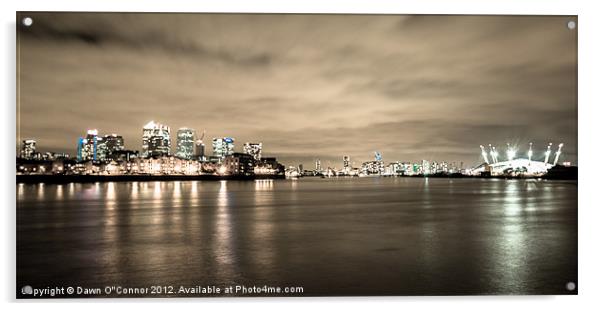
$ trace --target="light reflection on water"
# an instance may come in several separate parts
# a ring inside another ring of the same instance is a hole
[[[234,207],[229,205],[228,181],[222,180],[224,181],[219,181],[219,188],[217,194],[217,212],[215,215],[215,233],[216,237],[214,241],[212,249],[214,249],[214,258],[219,268],[217,269],[216,274],[219,280],[229,280],[234,274],[236,260],[235,249],[233,249],[233,238],[234,240],[230,211]]]
[[[228,283],[259,279],[275,283],[291,282],[306,286],[315,293],[364,294],[382,293],[411,294],[418,288],[424,293],[443,294],[445,289],[456,288],[452,293],[556,293],[558,283],[576,278],[576,185],[571,183],[515,180],[461,180],[405,178],[320,179],[239,181],[117,182],[88,184],[38,185],[19,184],[17,188],[19,236],[18,247],[19,256],[20,278],[46,280],[57,279],[102,285],[110,281],[126,281],[138,285],[150,284],[158,279],[189,284],[208,283]],[[43,271],[50,266],[64,267],[54,274]],[[45,258],[33,262],[22,258]],[[65,251],[66,244],[75,246]]]

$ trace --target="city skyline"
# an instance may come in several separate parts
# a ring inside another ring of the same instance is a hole
[[[196,159],[200,156],[208,158],[217,156],[223,158],[226,154],[230,155],[235,152],[248,154],[257,160],[261,158],[263,142],[259,141],[255,142],[244,142],[236,149],[235,138],[229,137],[216,137],[208,139],[214,149],[207,149],[203,140],[196,136],[196,129],[183,127],[177,130],[175,140],[169,135],[168,141],[169,147],[165,149],[163,156],[173,156],[185,159]],[[480,144],[481,154],[478,166],[484,163],[490,164],[516,159],[525,159],[547,163],[572,163],[565,160],[564,143],[555,144],[551,142],[539,150],[533,150],[533,143],[529,143],[527,149],[523,150],[520,145],[506,143],[505,148],[490,144],[486,147]],[[340,165],[344,168],[358,166],[375,160],[390,163],[409,163],[413,162],[403,159],[383,159],[381,152],[375,151],[373,158],[363,157],[358,162],[347,154],[338,156],[338,159],[333,161],[329,160],[336,157],[326,157],[326,167],[335,169]],[[143,127],[142,144],[142,149],[131,148],[126,149],[122,136],[115,133],[101,135],[97,129],[87,130],[87,135],[98,135],[98,139],[116,138],[120,139],[117,150],[140,153],[141,157],[150,157],[151,153],[145,155],[145,140],[149,138],[146,133],[149,125],[164,129],[169,133],[171,129],[168,125],[157,123],[152,120]],[[21,141],[17,155],[29,152],[24,147],[33,142],[33,152],[54,153],[61,155],[70,154],[51,150],[41,150],[36,147],[38,143],[34,138]],[[419,161],[449,164],[459,169],[470,168],[470,164],[466,168],[464,162],[449,161],[442,159],[423,158]],[[78,145],[76,153],[70,158],[75,158],[79,161],[86,160],[81,158],[82,140],[84,144],[88,137],[83,136],[78,138]],[[320,157],[314,157],[312,164],[316,166],[323,161]],[[231,145],[226,152],[223,145],[214,145],[226,140],[230,141],[222,143]],[[186,154],[182,153],[182,143],[188,143]],[[87,151],[90,155],[94,154],[94,158],[87,159],[96,161],[96,151]],[[303,165],[305,163],[285,163],[290,166]],[[185,131],[187,135],[183,140],[180,134]],[[197,143],[203,143],[200,152]],[[205,138],[205,130],[200,138]],[[173,149],[171,141],[176,145]],[[158,153],[153,156],[162,156]],[[563,159],[559,162],[561,154]],[[114,150],[114,146],[108,148]],[[495,151],[495,159],[493,153]],[[276,156],[272,154],[268,156]]]
[[[266,156],[277,156],[283,163],[311,167],[316,159],[339,165],[345,155],[357,164],[372,159],[373,152],[380,151],[385,161],[417,161],[424,159],[464,162],[466,167],[481,162],[479,145],[493,144],[501,148],[510,143],[525,146],[532,141],[537,150],[545,148],[549,142],[564,143],[563,158],[577,165],[576,116],[576,34],[566,27],[569,17],[472,16],[268,15],[173,14],[103,14],[33,13],[34,24],[29,29],[19,25],[19,112],[17,145],[23,139],[36,138],[39,150],[74,153],[78,138],[90,128],[105,134],[116,133],[123,136],[126,149],[142,150],[142,126],[150,120],[160,121],[174,129],[185,127],[207,132],[206,137],[235,137],[240,151],[244,142],[263,142]],[[322,25],[319,31],[306,25]],[[170,137],[175,142],[175,130]]]

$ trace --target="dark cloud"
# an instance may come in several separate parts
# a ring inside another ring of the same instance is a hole
[[[446,160],[471,165],[479,162],[479,145],[492,143],[502,148],[507,143],[517,144],[524,151],[532,141],[540,154],[549,142],[565,142],[565,159],[577,162],[576,31],[567,30],[566,23],[575,17],[553,16],[445,16],[221,14],[20,13],[34,18],[33,27],[19,26],[20,138],[37,138],[42,149],[74,152],[77,138],[90,128],[98,128],[101,133],[118,133],[124,135],[127,148],[141,149],[141,127],[150,120],[170,125],[173,132],[184,126],[207,131],[207,137],[234,136],[239,149],[244,141],[263,141],[266,155],[278,156],[290,166],[302,162],[309,168],[318,157],[325,165],[340,166],[342,155],[350,155],[356,164],[372,159],[374,151],[380,151],[388,161]]]

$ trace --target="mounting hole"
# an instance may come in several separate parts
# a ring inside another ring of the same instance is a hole
[[[570,282],[566,283],[566,288],[568,291],[572,291],[576,289],[576,284],[573,282]]]
[[[569,21],[567,24],[568,29],[575,29],[576,25],[576,22],[574,21]]]
[[[24,19],[23,17],[22,24],[27,27],[28,27],[32,25],[33,23],[33,19],[30,17],[25,17]]]

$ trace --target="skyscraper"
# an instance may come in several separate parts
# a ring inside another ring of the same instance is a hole
[[[77,156],[78,161],[86,161],[97,160],[98,135],[98,130],[94,129],[92,130],[88,130],[85,138],[80,137],[78,141]]]
[[[344,169],[348,169],[350,166],[350,157],[348,156],[344,156],[343,159],[343,167]]]
[[[24,140],[22,141],[21,152],[21,157],[27,159],[33,159],[36,152],[36,142],[35,140],[27,139],[29,140]]]
[[[103,137],[97,137],[96,157],[95,160],[100,161],[106,161],[108,156],[108,149],[106,144],[106,140],[103,139]]]
[[[185,128],[180,128],[177,133],[177,145],[176,156],[180,158],[189,160],[193,158],[195,145],[194,144],[195,131],[193,129]]]
[[[221,138],[213,138],[213,155],[216,157],[223,158],[234,153],[234,139],[229,137],[225,137]]]
[[[317,159],[315,163],[315,170],[319,172],[321,171],[321,164],[320,159]]]
[[[110,156],[117,151],[122,151],[125,149],[124,146],[124,140],[122,136],[121,135],[113,134],[109,134],[111,135],[106,135],[102,138],[106,146],[106,151],[108,156]]]
[[[204,160],[205,154],[205,146],[202,140],[201,141],[200,139],[196,141],[195,146],[195,158],[199,160]]]
[[[151,121],[143,127],[142,148],[142,157],[157,156],[162,156],[170,154],[171,143],[170,134],[170,130],[169,126],[164,125]]]
[[[253,156],[254,159],[258,161],[261,160],[262,144],[263,143],[250,143],[248,142],[244,144],[243,148],[243,152],[246,154]]]

